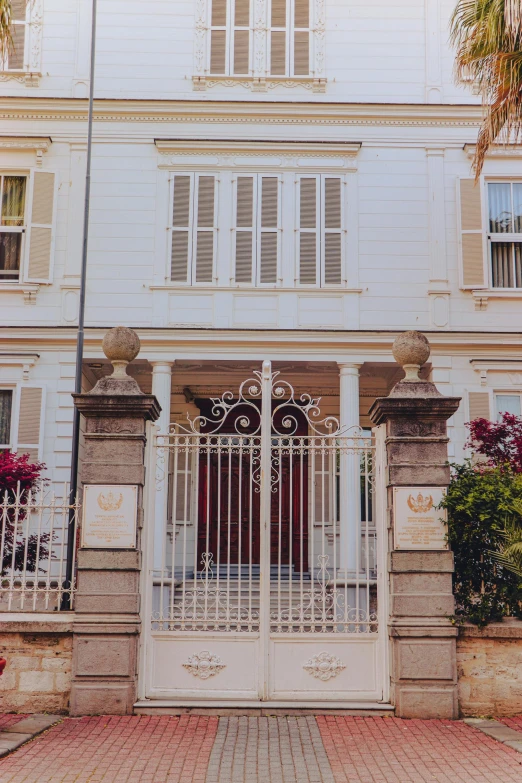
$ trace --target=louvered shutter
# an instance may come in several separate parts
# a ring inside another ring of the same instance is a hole
[[[324,281],[326,285],[337,285],[342,283],[342,183],[340,178],[326,177],[324,181]]]
[[[333,456],[325,449],[323,454],[320,449],[315,449],[313,457],[313,489],[314,495],[313,499],[314,519],[314,524],[319,526],[332,524],[332,484],[333,478],[329,467]]]
[[[175,175],[173,179],[173,207],[171,249],[171,281],[176,282],[186,283],[188,279],[190,240],[191,212],[191,175]]]
[[[235,244],[235,281],[239,283],[252,283],[255,234],[254,229],[254,176],[239,176],[236,183],[236,221]]]
[[[42,417],[43,388],[38,387],[31,387],[21,386],[20,393],[17,440],[16,449],[19,455],[29,453],[31,461],[38,461],[39,457],[41,423]]]
[[[314,177],[302,177],[299,181],[299,232],[298,247],[299,269],[298,278],[300,284],[317,285],[317,278],[318,240],[318,179]]]
[[[212,0],[211,22],[210,41],[210,73],[222,75],[226,73],[226,59],[227,37],[226,27],[227,21],[227,0]],[[213,29],[215,28],[224,28],[222,29]]]
[[[293,64],[293,74],[297,76],[308,76],[310,72],[310,0],[294,0],[294,41]]]
[[[458,182],[459,225],[461,237],[461,263],[460,278],[461,288],[466,289],[483,288],[487,286],[487,277],[484,266],[484,239],[482,223],[482,209],[480,185],[475,183],[474,179],[468,178],[460,178]]]
[[[260,270],[259,277],[260,283],[277,283],[278,261],[278,200],[279,182],[277,177],[261,177],[261,225],[260,248]]]
[[[490,396],[488,392],[468,392],[468,407],[469,421],[472,421],[478,418],[484,418],[490,420],[491,418],[490,405]]]
[[[26,21],[27,7],[26,0],[12,0],[11,4],[13,24],[11,28],[12,44],[9,49],[7,66],[9,70],[23,70],[25,65],[24,59],[26,30]]]
[[[190,524],[191,520],[191,501],[192,479],[192,453],[178,451],[172,455],[171,475],[172,487],[172,504],[171,502],[173,521],[178,524]]]
[[[211,283],[213,278],[214,243],[215,233],[215,176],[197,175],[197,228],[195,234],[195,246],[194,250],[195,266],[194,280],[198,283]]]
[[[286,46],[287,8],[287,0],[271,0],[271,24],[270,55],[270,73],[273,75],[286,75]]]
[[[249,74],[250,34],[249,30],[250,22],[250,0],[235,0],[234,7],[234,58],[233,73],[238,75]]]
[[[26,282],[41,282],[45,283],[51,281],[53,242],[53,230],[55,207],[55,173],[45,171],[34,171],[32,179],[32,199],[31,214],[27,240],[28,246],[25,278]]]

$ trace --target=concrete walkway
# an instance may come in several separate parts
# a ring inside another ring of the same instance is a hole
[[[328,716],[256,717],[218,717],[187,715],[179,717],[94,717],[63,720],[0,761],[0,783],[435,783],[522,783],[522,754],[465,722],[405,720],[382,718]],[[522,720],[504,724],[522,732]]]

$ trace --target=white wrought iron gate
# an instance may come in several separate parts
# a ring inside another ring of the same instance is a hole
[[[143,670],[145,697],[180,702],[236,702],[366,703],[386,700],[385,610],[383,533],[382,446],[370,432],[344,430],[333,416],[321,417],[318,399],[295,391],[267,362],[234,393],[226,392],[197,417],[171,426],[169,434],[156,436],[154,451],[156,487],[149,495],[149,515],[156,513],[154,549],[150,556],[146,604],[150,612]]]

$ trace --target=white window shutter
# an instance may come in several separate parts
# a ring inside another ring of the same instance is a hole
[[[253,283],[253,266],[254,256],[253,251],[255,238],[254,225],[254,189],[255,180],[253,176],[238,176],[236,183],[236,219],[235,242],[235,283]]]
[[[482,221],[482,202],[480,185],[471,178],[459,178],[457,182],[458,219],[460,234],[460,285],[462,289],[474,289],[486,287],[488,277],[485,269],[484,258],[484,235]]]
[[[278,267],[278,227],[279,197],[279,181],[277,177],[261,177],[261,224],[260,247],[260,266],[259,279],[260,283],[277,283]]]
[[[28,282],[36,282],[47,283],[51,282],[53,247],[53,240],[55,213],[55,173],[44,171],[34,171],[32,177],[32,194],[30,216],[28,223],[25,272],[24,279]]]
[[[192,481],[192,453],[188,451],[173,454],[171,469],[172,494],[172,511],[173,521],[178,524],[191,524],[191,513]]]
[[[313,456],[313,491],[314,493],[313,502],[314,524],[319,526],[332,524],[332,501],[333,477],[330,470],[330,462],[332,457],[326,449],[322,454],[320,449],[317,449]]]
[[[325,177],[324,182],[324,216],[323,220],[324,230],[324,281],[326,285],[338,285],[342,283],[342,180],[338,177]]]
[[[173,200],[171,250],[171,281],[187,283],[190,258],[190,232],[192,219],[191,214],[191,175],[174,175],[173,180]]]
[[[469,421],[472,421],[478,418],[483,418],[491,420],[490,401],[490,396],[488,392],[468,392],[468,407]]]
[[[298,278],[300,284],[314,285],[318,283],[318,216],[318,186],[319,182],[316,177],[302,177],[299,181],[299,217],[298,250],[299,267]]]
[[[210,64],[210,73],[215,74],[222,75],[226,73],[226,51],[227,35],[225,30],[211,30],[211,37]]]
[[[214,257],[215,231],[215,176],[197,175],[196,212],[197,216],[197,226],[195,234],[195,246],[194,250],[195,268],[193,275],[194,282],[201,283],[213,283]]]
[[[234,74],[239,75],[247,75],[249,72],[249,41],[250,35],[249,30],[235,30],[234,35]]]
[[[18,417],[18,426],[16,450],[19,455],[29,453],[31,461],[38,461],[40,454],[41,432],[43,401],[43,389],[40,387],[21,386],[20,391]]]

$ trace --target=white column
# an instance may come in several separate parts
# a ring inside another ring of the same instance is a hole
[[[156,468],[158,480],[155,497],[154,546],[153,566],[155,571],[160,571],[164,563],[164,552],[166,543],[167,504],[168,482],[168,454],[166,454],[164,463]],[[152,377],[152,392],[156,397],[161,407],[161,412],[156,424],[158,428],[158,434],[164,435],[168,433],[170,421],[171,382],[173,361],[152,361],[153,372]]]
[[[360,458],[357,453],[342,451],[340,462],[340,550],[339,563],[340,571],[349,576],[355,575],[359,562],[361,509],[360,494]],[[343,436],[348,437],[356,435],[359,424],[359,370],[362,364],[350,363],[338,363],[340,374],[340,423]]]

